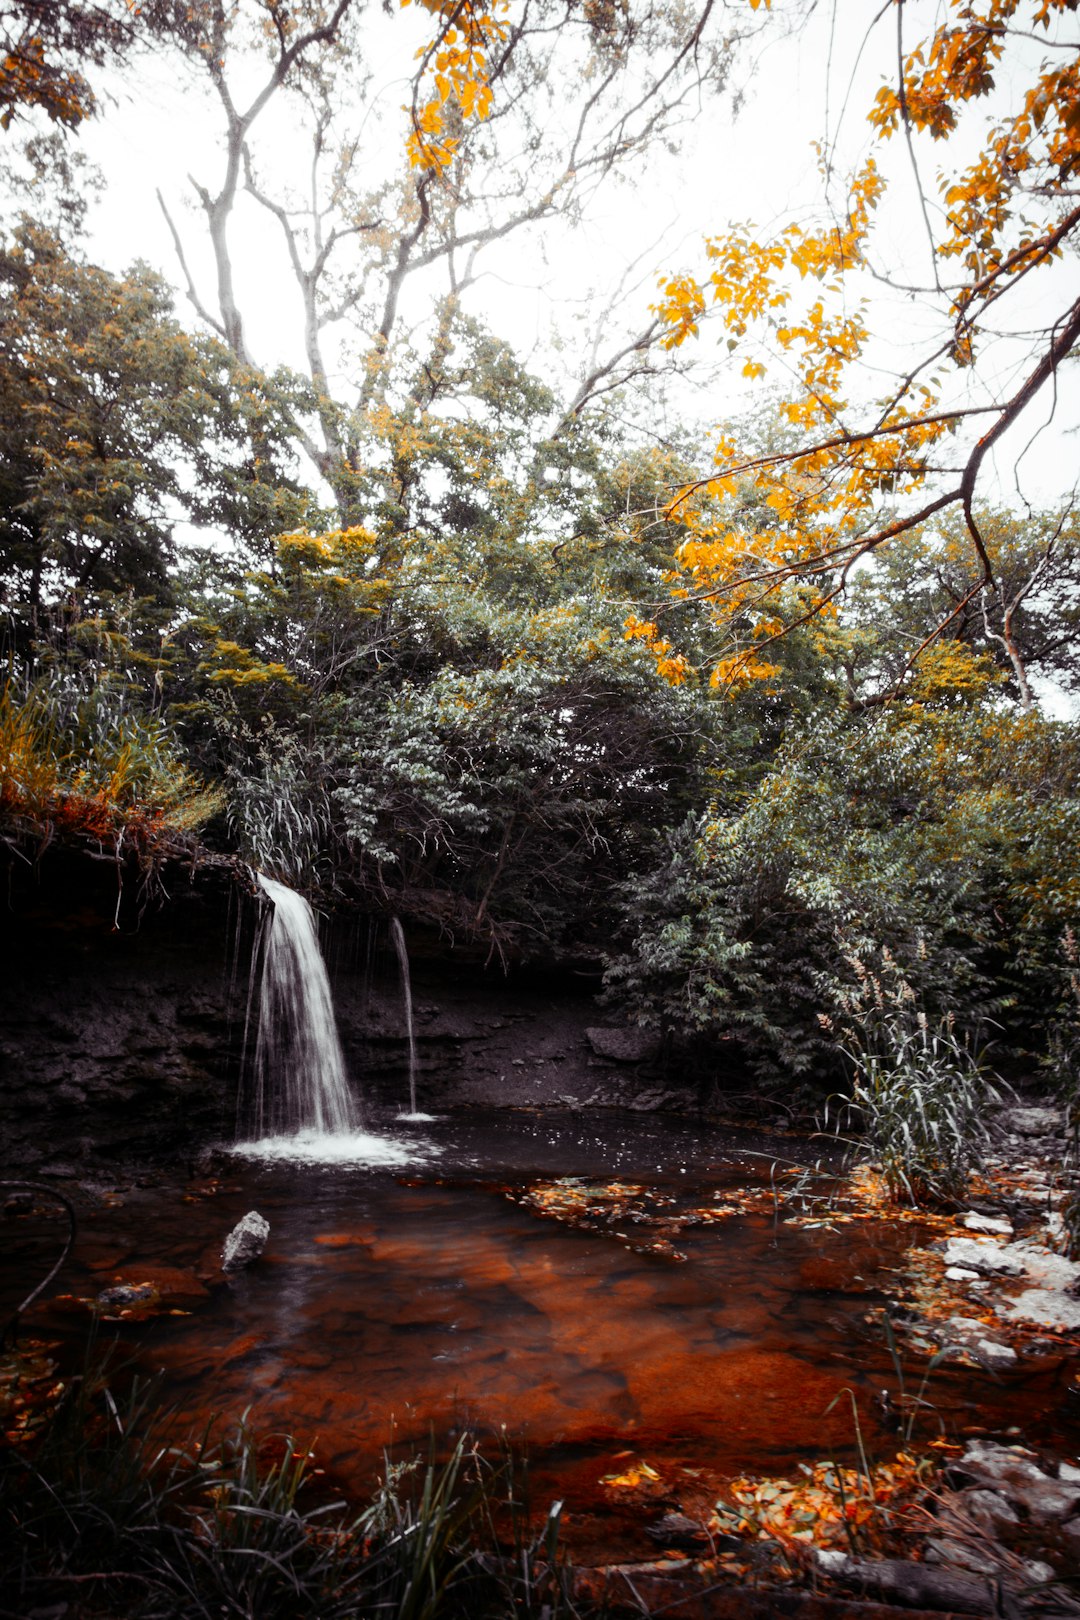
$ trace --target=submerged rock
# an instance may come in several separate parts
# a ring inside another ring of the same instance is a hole
[[[239,1270],[249,1265],[262,1254],[270,1231],[269,1222],[256,1211],[249,1211],[226,1237],[222,1253],[222,1271],[229,1272]]]

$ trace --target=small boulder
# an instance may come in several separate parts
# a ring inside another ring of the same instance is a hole
[[[968,1230],[986,1234],[1002,1236],[1010,1239],[1013,1234],[1013,1226],[1007,1219],[984,1215],[974,1211],[970,1211],[964,1215],[962,1223]]]
[[[1011,1131],[1024,1137],[1038,1137],[1053,1136],[1064,1132],[1064,1122],[1062,1112],[1056,1108],[1044,1106],[1019,1106],[1004,1110],[1000,1116],[1001,1122]]]
[[[1034,1522],[1045,1523],[1069,1517],[1080,1507],[1080,1484],[1057,1480],[1043,1471],[1033,1453],[1021,1447],[1006,1447],[990,1441],[972,1440],[952,1470],[982,1485],[989,1485],[1025,1511]]]
[[[1019,1358],[1015,1349],[1003,1343],[985,1338],[980,1338],[976,1344],[974,1353],[981,1365],[991,1372],[1002,1372],[1012,1370],[1017,1366]]]
[[[97,1295],[96,1304],[98,1308],[108,1311],[148,1304],[157,1298],[156,1288],[150,1283],[129,1284],[124,1283],[104,1289]]]
[[[227,1272],[237,1271],[249,1265],[262,1254],[270,1231],[269,1223],[256,1211],[249,1211],[226,1237],[222,1253],[222,1271]]]

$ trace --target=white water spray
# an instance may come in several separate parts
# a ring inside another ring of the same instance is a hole
[[[279,882],[257,873],[257,882],[274,906],[263,951],[258,1030],[253,1069],[253,1123],[260,1138],[298,1135],[302,1133],[337,1136],[353,1132],[361,1125],[360,1110],[350,1093],[327,974],[319,947],[312,908],[303,897]]]

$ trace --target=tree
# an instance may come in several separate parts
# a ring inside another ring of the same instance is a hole
[[[168,34],[178,38],[188,31],[197,6],[181,0],[143,0],[137,7],[126,0],[0,0],[0,128],[9,129],[13,121],[34,108],[44,111],[52,121],[73,128],[94,112],[97,103],[85,72],[89,68],[101,68],[128,56],[138,43]]]
[[[453,411],[449,357],[486,251],[515,237],[531,243],[533,228],[583,209],[598,187],[627,172],[651,143],[670,137],[696,110],[699,95],[722,92],[740,33],[710,0],[690,5],[534,0],[513,14],[503,0],[424,0],[421,26],[399,15],[381,33],[403,41],[410,57],[402,115],[389,119],[367,59],[381,46],[372,13],[354,1],[206,0],[189,54],[209,83],[222,127],[221,167],[215,179],[192,178],[213,256],[214,292],[205,291],[173,206],[163,198],[192,305],[242,361],[249,359],[247,325],[231,246],[243,210],[259,210],[273,223],[298,295],[306,362],[317,411],[304,445],[335,496],[339,521],[347,526],[369,520],[372,482],[394,462],[385,432],[386,418]],[[660,324],[653,316],[640,331],[590,355],[569,399],[553,403],[552,427],[563,431],[603,391],[658,364]],[[258,137],[275,112],[288,120],[290,150],[307,145],[291,172],[273,145],[261,152]],[[262,75],[250,89],[253,62]]]
[[[980,588],[981,572],[962,513],[955,510],[901,536],[852,581],[844,606],[824,637],[837,654],[842,646],[847,689],[854,704],[874,704],[903,688],[916,692],[951,679],[955,688],[983,689],[991,669],[1013,698],[1029,706],[1033,678],[1042,678],[1067,691],[1076,691],[1080,645],[1080,527],[1075,513],[1032,513],[1026,517],[976,506],[975,517],[994,571],[993,588]],[[916,667],[911,666],[912,653],[925,647]]]
[[[140,266],[120,279],[64,251],[54,236],[25,222],[0,249],[0,287],[4,316],[0,332],[0,586],[16,648],[27,656],[54,605],[76,602],[86,611],[110,592],[169,599],[174,530],[180,520],[226,526],[236,539],[251,544],[312,512],[313,502],[290,475],[292,407],[286,378],[277,385],[245,369],[216,340],[187,335],[171,316],[171,298],[162,280]]]
[[[725,680],[766,671],[765,647],[788,626],[776,609],[785,587],[795,579],[812,587],[802,613],[819,613],[842,594],[862,559],[952,508],[961,513],[972,561],[969,590],[925,637],[927,646],[970,604],[986,601],[1026,708],[1033,699],[1011,636],[1007,552],[996,553],[980,522],[978,504],[992,451],[1041,408],[1049,421],[1057,410],[1058,381],[1080,338],[1080,300],[1062,266],[1080,239],[1077,178],[1080,173],[1080,41],[1074,35],[1075,0],[949,0],[923,37],[912,39],[913,0],[892,0],[871,26],[895,26],[896,77],[879,90],[869,114],[873,145],[832,215],[811,226],[792,221],[767,238],[739,228],[709,240],[710,275],[667,277],[660,307],[670,345],[679,346],[708,318],[717,320],[746,377],[786,370],[796,385],[778,406],[795,442],[763,453],[742,453],[734,438],[724,435],[715,447],[716,472],[682,487],[672,504],[688,528],[678,589],[715,602],[722,616],[753,619],[753,639],[739,647]],[[887,148],[899,136],[913,176],[917,211],[916,256],[930,272],[878,262],[876,229],[900,183],[886,172]],[[877,285],[917,304],[921,316],[900,370],[883,394],[873,386],[882,360],[871,317],[858,297]],[[752,531],[729,521],[729,510],[749,485],[775,518]],[[934,197],[922,180],[928,145],[942,164]],[[822,157],[825,181],[833,181],[833,153]]]

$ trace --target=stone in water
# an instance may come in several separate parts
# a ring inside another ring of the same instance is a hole
[[[222,1271],[229,1272],[239,1270],[249,1265],[262,1254],[270,1231],[269,1222],[256,1211],[249,1211],[226,1237],[222,1255]]]

